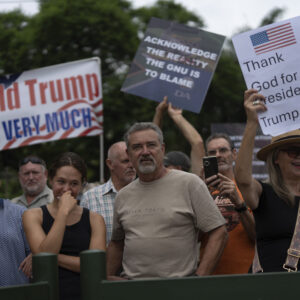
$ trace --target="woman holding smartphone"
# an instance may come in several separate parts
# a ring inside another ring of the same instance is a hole
[[[61,155],[55,159],[49,170],[49,177],[54,196],[53,202],[40,208],[31,209],[26,211],[23,216],[23,222],[26,236],[33,254],[44,252],[58,254],[59,276],[59,287],[60,299],[80,299],[80,260],[79,255],[82,250],[93,249],[105,250],[105,224],[102,216],[83,208],[78,205],[77,197],[81,191],[83,186],[86,181],[86,167],[84,162],[76,153],[68,152]]]

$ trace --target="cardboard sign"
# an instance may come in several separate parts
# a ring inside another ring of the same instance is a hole
[[[168,99],[174,106],[198,113],[200,112],[203,103],[211,80],[219,59],[225,37],[195,28],[164,20],[152,18],[132,63],[131,68],[122,88],[123,92],[136,95],[159,102],[162,101],[164,96],[168,96]]]
[[[257,159],[256,155],[259,150],[263,147],[269,144],[271,140],[271,136],[267,136],[262,134],[261,130],[258,130],[257,134],[255,138],[252,161],[252,176],[258,180],[265,180],[269,177],[267,169],[265,162]],[[234,145],[234,147],[238,152],[242,141],[246,123],[211,123],[211,133],[226,133],[230,138]]]
[[[242,33],[233,37],[233,42],[238,58],[246,83],[248,89],[253,88],[266,97],[266,101],[267,111],[259,114],[259,120],[263,133],[275,136],[296,129],[300,128],[300,27],[300,17],[296,17],[291,19],[265,26],[248,32]]]
[[[102,133],[103,116],[102,99],[102,91],[100,69],[100,62],[99,58],[93,58],[46,67],[8,76],[0,77],[0,150],[10,149],[55,140],[91,135],[98,135]]]

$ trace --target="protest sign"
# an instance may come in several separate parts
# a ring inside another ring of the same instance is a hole
[[[102,113],[102,91],[100,71],[100,62],[99,58],[91,58],[47,67],[24,72],[23,73],[0,77],[0,150],[4,150],[24,146],[56,140],[91,135],[98,135],[102,133],[103,116]]]
[[[238,58],[246,83],[248,89],[253,88],[266,97],[265,103],[267,107],[267,111],[259,114],[259,120],[263,133],[275,136],[288,131],[300,128],[300,57],[300,17],[290,19],[269,25],[247,32],[242,33],[233,37],[233,42]]]
[[[259,180],[264,180],[268,178],[268,173],[267,168],[265,162],[261,161],[257,159],[256,154],[261,148],[269,144],[271,140],[271,136],[263,135],[259,128],[257,134],[255,138],[252,161],[252,171],[253,177]],[[234,147],[238,152],[242,141],[243,135],[245,128],[245,123],[211,123],[211,133],[226,133],[230,138],[234,145]]]
[[[137,95],[160,103],[165,95],[174,106],[198,113],[200,112],[203,103],[211,80],[219,59],[225,37],[195,28],[164,20],[152,18],[132,63],[129,73],[122,87],[122,91],[127,93]]]

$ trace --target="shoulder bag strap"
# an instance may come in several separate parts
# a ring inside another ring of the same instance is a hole
[[[291,243],[289,248],[287,251],[287,257],[285,263],[283,264],[283,268],[289,272],[297,272],[297,267],[300,256],[300,204],[299,202],[297,219]]]

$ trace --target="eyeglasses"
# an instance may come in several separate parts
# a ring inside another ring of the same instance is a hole
[[[21,166],[25,165],[30,162],[34,164],[40,164],[44,166],[45,168],[46,166],[46,165],[44,161],[45,160],[43,160],[38,157],[34,156],[31,156],[27,157],[23,158],[25,159],[20,160],[19,165],[20,168]]]
[[[299,156],[300,154],[300,147],[293,147],[289,148],[284,148],[279,150],[282,151],[288,154],[289,157],[294,159],[295,158]]]

